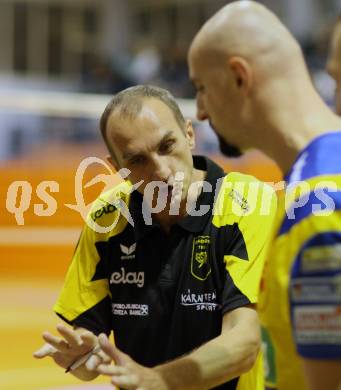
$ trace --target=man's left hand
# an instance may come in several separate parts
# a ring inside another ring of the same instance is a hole
[[[97,371],[101,374],[111,376],[111,380],[112,384],[122,389],[131,390],[169,390],[161,375],[152,368],[148,368],[137,363],[128,355],[124,353],[110,343],[106,335],[102,334],[99,337],[99,342],[102,349],[106,354],[112,358],[116,365],[106,365],[102,364],[97,367]]]

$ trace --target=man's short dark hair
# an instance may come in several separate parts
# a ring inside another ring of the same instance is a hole
[[[105,143],[109,151],[113,158],[116,158],[108,140],[107,133],[107,125],[110,114],[117,108],[119,108],[119,115],[127,118],[134,119],[142,109],[144,99],[149,98],[154,98],[161,101],[170,108],[180,128],[184,131],[185,124],[185,120],[175,99],[167,90],[155,86],[145,85],[138,85],[126,89],[114,95],[106,107],[100,118],[100,130]]]

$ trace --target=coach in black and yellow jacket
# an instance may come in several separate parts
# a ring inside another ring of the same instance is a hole
[[[108,345],[108,341],[102,336],[101,344],[105,352],[115,360],[116,366],[100,365],[96,371],[112,376],[112,382],[122,388],[133,389],[206,389],[210,388],[256,390],[261,390],[263,385],[261,359],[257,357],[259,349],[258,320],[254,305],[257,301],[258,288],[267,243],[276,206],[274,194],[269,188],[252,177],[236,173],[225,174],[216,164],[204,157],[192,157],[191,150],[194,145],[194,137],[191,123],[184,120],[172,97],[166,91],[153,87],[139,86],[126,90],[115,96],[102,116],[102,132],[116,169],[127,168],[131,171],[129,179],[99,197],[93,206],[79,241],[62,290],[54,309],[65,321],[76,327],[74,341],[86,329],[95,335],[114,332],[116,348]],[[73,350],[72,331],[66,337],[46,340],[56,351],[62,342],[70,344],[66,350]],[[73,372],[82,379],[92,379],[91,375],[83,375],[88,366],[84,365]],[[156,204],[163,196],[163,208]],[[71,364],[75,357],[67,363],[63,362],[65,367]],[[159,185],[150,187],[156,180]]]

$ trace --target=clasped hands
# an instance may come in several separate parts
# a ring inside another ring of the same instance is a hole
[[[79,359],[91,351],[95,351],[90,356],[83,364],[72,371],[75,376],[83,380],[90,380],[95,378],[99,374],[110,376],[112,384],[122,389],[133,390],[169,390],[169,388],[158,371],[153,368],[148,368],[137,363],[129,356],[110,343],[106,335],[102,334],[97,337],[91,332],[84,329],[73,329],[63,325],[58,325],[57,330],[60,336],[56,336],[48,332],[44,332],[42,336],[46,343],[32,355],[39,359],[49,356],[54,360],[56,364],[67,370]],[[100,346],[100,349],[95,347]]]

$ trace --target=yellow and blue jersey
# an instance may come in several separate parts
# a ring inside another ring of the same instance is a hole
[[[341,132],[333,132],[317,137],[301,152],[286,179],[286,190],[279,198],[279,203],[276,226],[276,232],[267,260],[261,285],[259,308],[262,326],[263,345],[266,357],[266,384],[268,389],[293,390],[302,390],[306,389],[300,357],[316,359],[341,359],[341,152]]]

